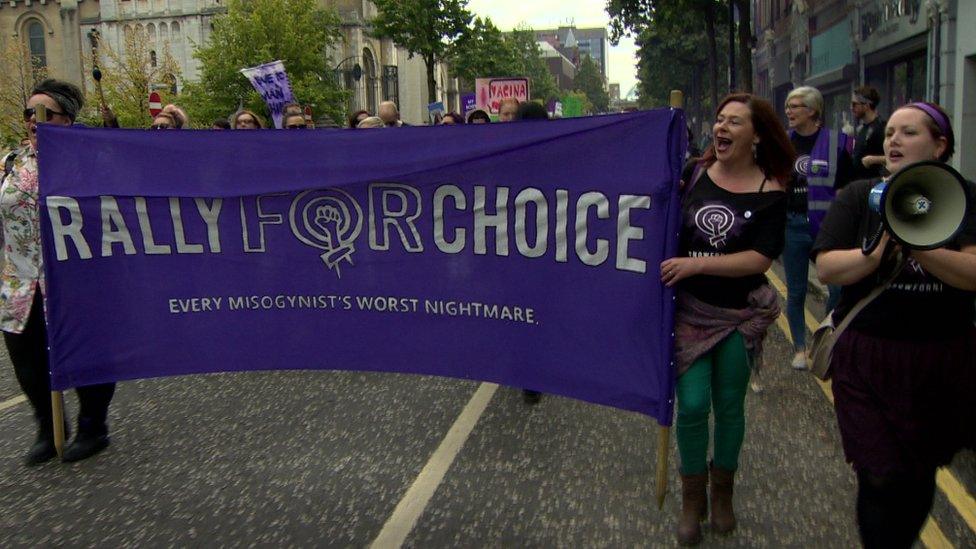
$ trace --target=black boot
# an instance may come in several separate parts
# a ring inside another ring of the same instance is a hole
[[[80,417],[79,420],[78,433],[74,440],[65,450],[62,461],[67,463],[83,460],[96,454],[107,448],[110,442],[107,427],[104,422],[96,421]]]
[[[29,467],[40,465],[50,460],[56,456],[56,450],[54,444],[54,439],[50,429],[45,430],[39,428],[36,440],[30,448],[24,459],[24,464]]]
[[[44,418],[39,420],[37,436],[35,440],[24,459],[24,464],[30,467],[42,464],[50,460],[56,456],[56,451],[54,443],[53,427],[52,422],[49,418]],[[69,436],[68,424],[65,424],[65,439]]]

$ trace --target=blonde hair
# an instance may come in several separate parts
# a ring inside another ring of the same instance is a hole
[[[505,97],[499,101],[499,111],[501,110],[502,106],[506,104],[510,104],[515,105],[516,109],[522,104],[517,98],[513,97]]]
[[[798,98],[802,101],[804,105],[814,111],[814,118],[819,121],[822,119],[824,108],[823,96],[819,90],[810,86],[802,86],[791,90],[787,97],[786,101],[787,105],[791,99]]]
[[[167,120],[171,125],[172,129],[180,129],[181,127],[180,122],[172,112],[168,112],[164,110],[158,113],[152,120],[152,125],[156,125],[156,120],[161,118]]]
[[[179,125],[177,127],[181,129],[185,127],[188,128],[189,122],[186,112],[180,107],[171,103],[164,106],[161,112],[170,114],[174,118],[174,122]]]
[[[233,116],[231,121],[231,125],[232,129],[237,129],[238,122],[238,118],[244,114],[250,115],[255,121],[258,128],[262,129],[266,127],[263,119],[254,112],[248,109],[239,109]]]
[[[358,123],[357,128],[383,128],[387,126],[382,119],[377,116],[369,116]]]

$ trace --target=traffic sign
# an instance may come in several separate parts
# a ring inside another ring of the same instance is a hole
[[[150,115],[154,117],[158,115],[162,110],[161,96],[156,91],[149,93],[149,109]]]

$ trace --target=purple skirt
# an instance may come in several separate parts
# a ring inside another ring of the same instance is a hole
[[[849,328],[835,344],[832,361],[835,407],[846,457],[856,470],[878,475],[928,472],[951,461],[956,452],[963,448],[976,448],[976,407],[973,403],[976,392],[976,328],[971,327],[964,335],[941,340],[911,341],[874,337]]]

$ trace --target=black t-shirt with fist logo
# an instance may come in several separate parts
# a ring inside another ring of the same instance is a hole
[[[972,327],[976,293],[954,288],[926,271],[910,257],[890,287],[860,312],[857,318],[851,321],[850,327],[875,336],[903,339],[938,339],[956,336]],[[868,194],[877,181],[863,180],[853,183],[838,194],[822,224],[811,255],[815,259],[820,252],[832,250],[860,249],[865,241],[872,238],[881,226],[881,216],[868,208]],[[843,287],[840,300],[834,314],[835,325],[841,321],[857,302],[883,281],[884,273],[890,273],[893,265],[885,261],[877,271],[854,284]],[[958,235],[945,248],[955,250],[976,244],[976,212],[970,211],[967,219]],[[976,197],[976,187],[968,182],[970,197]]]
[[[706,257],[726,255],[752,250],[774,259],[780,255],[784,246],[786,213],[786,193],[782,191],[735,193],[718,187],[704,171],[682,201],[683,221],[679,255],[686,257]],[[768,281],[763,273],[740,277],[728,277],[708,275],[700,275],[681,280],[679,288],[690,293],[703,302],[725,308],[742,309],[748,306],[747,297],[749,293]]]

